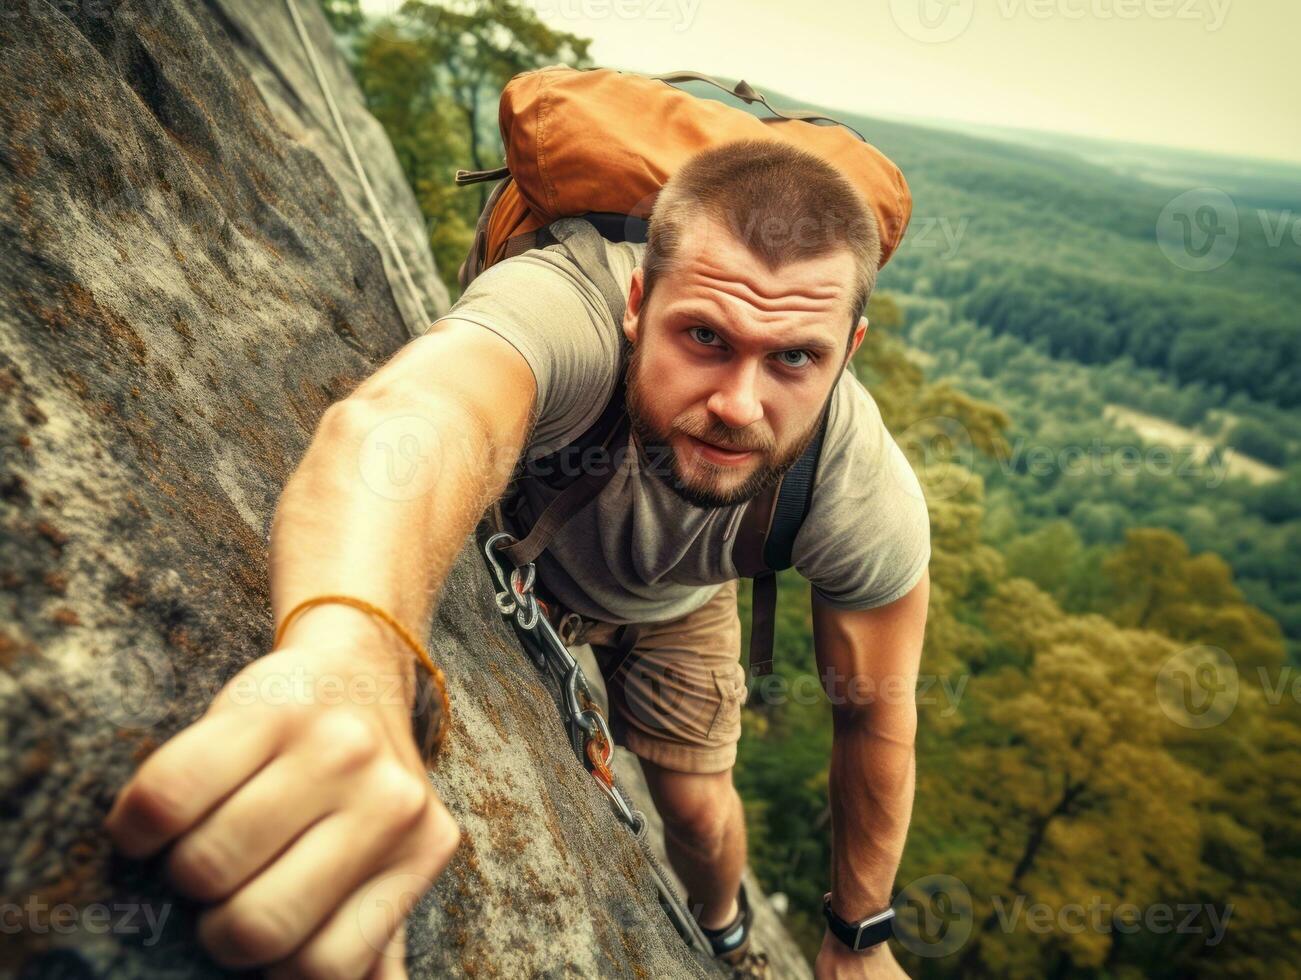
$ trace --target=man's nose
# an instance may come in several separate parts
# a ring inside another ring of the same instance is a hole
[[[750,363],[742,363],[729,370],[707,402],[707,409],[727,427],[741,429],[758,421],[764,416],[758,390],[757,365]]]

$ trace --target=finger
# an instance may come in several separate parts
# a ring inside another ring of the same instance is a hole
[[[342,732],[342,726],[330,726],[341,736],[321,751],[316,740],[306,741],[304,748],[282,752],[174,844],[167,858],[167,872],[171,881],[183,894],[204,902],[216,902],[229,897],[262,870],[308,828],[346,803],[339,777],[363,763],[373,753],[374,739],[350,737]]]
[[[405,919],[395,932],[389,943],[367,977],[367,980],[408,980],[408,973],[406,967],[406,935],[407,927]]]
[[[350,978],[373,977],[376,970],[403,968],[393,976],[406,976],[404,960],[401,956],[394,963],[384,966],[375,961],[394,959],[388,953],[395,934],[402,929],[411,910],[446,866],[460,842],[460,831],[443,804],[433,796],[427,831],[410,835],[414,844],[394,867],[370,878],[347,898],[316,933],[290,959],[285,977],[321,975],[322,971]]]
[[[196,823],[271,759],[280,737],[277,727],[269,724],[251,724],[246,716],[236,713],[206,715],[168,741],[150,755],[119,792],[103,826],[119,849],[129,857],[138,858],[149,856]]]
[[[374,806],[336,811],[310,827],[264,870],[222,904],[200,914],[199,935],[202,942],[222,965],[237,968],[268,964],[292,954],[378,867],[385,867],[389,857],[423,820],[432,792],[425,781],[394,762],[376,768],[370,778],[349,788],[358,798],[376,802]]]

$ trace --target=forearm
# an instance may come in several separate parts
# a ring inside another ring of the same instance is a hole
[[[317,594],[340,593],[362,598],[384,609],[421,639],[427,633],[438,593],[463,542],[505,481],[484,427],[476,423],[473,412],[455,399],[424,399],[418,409],[385,397],[354,398],[333,405],[325,414],[309,448],[280,498],[272,528],[270,557],[272,608],[277,627],[296,604]],[[396,643],[391,628],[341,604],[326,604],[301,612],[287,629],[281,645],[310,638],[348,636],[359,648],[397,653],[404,672],[415,669],[410,651]]]
[[[855,920],[884,909],[890,903],[894,880],[904,847],[912,809],[915,786],[915,706],[908,704],[880,704],[876,709],[837,717],[832,750],[829,787],[832,827],[832,907],[846,920]]]

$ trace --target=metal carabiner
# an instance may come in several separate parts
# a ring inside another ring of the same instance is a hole
[[[564,679],[563,689],[567,712],[571,719],[585,731],[589,736],[597,734],[598,727],[596,723],[589,721],[593,711],[580,702],[579,695],[580,686],[588,702],[592,702],[591,694],[580,666],[575,662]],[[608,737],[608,729],[604,724],[604,717],[598,713],[596,717],[600,719],[600,727]]]

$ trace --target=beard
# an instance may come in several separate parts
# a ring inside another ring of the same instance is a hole
[[[733,506],[754,499],[773,485],[794,465],[817,433],[821,412],[807,430],[786,447],[777,447],[770,433],[755,432],[752,427],[736,429],[687,411],[680,414],[664,428],[655,422],[646,397],[647,385],[641,375],[641,346],[634,346],[627,366],[626,405],[631,429],[645,457],[645,468],[685,502],[697,507],[712,509]],[[759,454],[759,462],[752,471],[738,482],[732,479],[735,468],[716,464],[696,454],[693,463],[699,475],[693,482],[687,478],[670,438],[675,432],[734,450],[751,450]]]

